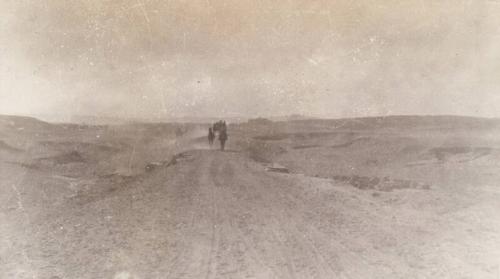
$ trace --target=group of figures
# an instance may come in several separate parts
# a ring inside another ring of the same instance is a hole
[[[226,122],[221,120],[215,123],[209,128],[208,137],[209,145],[212,147],[214,141],[217,136],[220,143],[220,148],[223,152],[225,148],[225,144],[228,138],[227,131],[227,127]]]

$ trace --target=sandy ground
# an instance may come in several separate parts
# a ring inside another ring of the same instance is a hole
[[[319,127],[313,132],[295,127],[294,133],[285,135],[268,127],[255,129],[244,126],[231,128],[229,151],[223,152],[208,149],[197,127],[176,136],[167,131],[158,137],[143,132],[144,137],[128,137],[134,133],[112,130],[95,139],[93,128],[74,135],[78,140],[69,141],[69,134],[60,132],[57,138],[51,133],[50,140],[56,142],[57,152],[48,152],[47,137],[34,141],[31,134],[26,144],[11,139],[20,137],[18,130],[2,129],[3,155],[1,165],[0,278],[338,278],[500,278],[500,191],[497,184],[498,163],[495,134],[490,129],[472,138],[454,131],[450,134],[401,131],[391,135],[370,131],[348,131]],[[266,172],[269,163],[278,163],[289,168],[290,174]],[[61,150],[61,142],[74,142],[68,150]],[[109,158],[93,158],[107,153]],[[112,151],[122,145],[130,147]]]

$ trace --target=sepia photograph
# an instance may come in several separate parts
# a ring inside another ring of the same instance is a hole
[[[0,279],[410,279],[500,279],[500,0],[0,0]]]

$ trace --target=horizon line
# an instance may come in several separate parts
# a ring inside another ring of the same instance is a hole
[[[343,117],[313,116],[293,113],[285,115],[265,116],[257,116],[253,117],[243,116],[179,116],[159,118],[155,117],[148,118],[134,117],[105,116],[93,115],[73,115],[65,117],[57,117],[60,115],[49,115],[52,117],[60,118],[60,120],[50,120],[44,119],[48,115],[44,114],[4,114],[0,113],[0,117],[26,117],[49,123],[62,124],[62,123],[71,124],[86,124],[86,121],[66,121],[70,118],[94,118],[94,120],[108,120],[112,119],[116,121],[120,121],[134,123],[174,123],[179,120],[186,119],[191,121],[186,121],[186,123],[205,123],[202,121],[198,121],[204,119],[208,120],[219,119],[239,119],[245,121],[256,119],[267,119],[271,120],[279,118],[287,118],[300,117],[304,119],[291,119],[288,121],[313,120],[344,120],[355,119],[401,117],[456,117],[482,119],[486,119],[491,120],[500,119],[500,117],[476,116],[472,115],[450,114],[395,114]]]

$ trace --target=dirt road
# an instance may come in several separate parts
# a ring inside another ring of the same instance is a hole
[[[182,197],[189,199],[185,203],[188,208],[176,209],[188,214],[178,214],[184,217],[179,220],[181,238],[176,241],[183,247],[179,257],[168,272],[171,278],[315,278],[330,278],[340,275],[339,269],[330,265],[332,255],[322,250],[321,240],[328,236],[319,234],[311,224],[311,219],[303,209],[305,200],[294,197],[289,190],[290,182],[265,174],[258,165],[254,165],[238,154],[213,152],[188,152],[191,169],[186,173],[195,179],[184,185]]]
[[[327,180],[292,174],[268,173],[261,164],[250,160],[241,153],[206,150],[196,150],[182,153],[174,164],[157,169],[122,187],[102,193],[97,197],[79,197],[66,200],[44,214],[31,212],[29,207],[23,208],[23,214],[30,214],[29,225],[24,228],[25,243],[21,267],[30,273],[4,273],[14,278],[262,278],[497,278],[498,240],[498,221],[478,224],[479,220],[494,212],[494,208],[474,209],[473,205],[457,214],[443,211],[447,204],[456,204],[458,198],[440,191],[412,190],[377,194]],[[489,193],[483,199],[496,199]],[[435,203],[430,203],[430,195]]]
[[[312,196],[303,196],[308,189],[297,188],[291,179],[281,175],[265,173],[262,167],[248,160],[239,154],[230,152],[195,151],[186,153],[176,166],[166,171],[175,174],[176,177],[154,191],[156,196],[167,198],[155,200],[150,206],[153,211],[146,216],[157,216],[161,219],[152,218],[146,226],[156,233],[155,238],[162,238],[169,245],[164,249],[157,247],[149,247],[151,254],[164,254],[158,259],[164,262],[151,270],[141,270],[152,266],[144,265],[137,265],[138,270],[133,272],[149,278],[152,273],[162,278],[368,278],[372,275],[370,266],[358,263],[363,260],[352,251],[348,251],[333,232],[329,233],[320,230],[322,214],[328,213],[316,210],[314,204],[317,193],[311,192]],[[168,217],[161,221],[162,215]]]
[[[335,185],[330,181],[299,176],[267,173],[262,166],[235,152],[205,151],[186,152],[174,166],[153,175],[150,179],[156,183],[144,197],[149,203],[144,212],[134,210],[134,206],[122,208],[122,213],[142,220],[142,233],[130,235],[127,241],[135,248],[128,251],[130,258],[124,266],[124,271],[142,278],[428,278],[436,276],[443,278],[455,278],[460,274],[494,276],[495,266],[497,235],[471,228],[467,237],[462,232],[463,220],[459,224],[450,216],[439,217],[424,208],[407,208],[413,203],[418,204],[427,198],[425,191],[405,193],[413,198],[404,207],[393,203],[395,195],[380,198],[342,185]],[[470,248],[474,249],[477,257],[491,256],[492,262],[489,266],[480,261],[470,262]],[[444,193],[434,193],[436,199],[453,203],[453,199]],[[473,233],[482,234],[480,239],[473,240]]]

